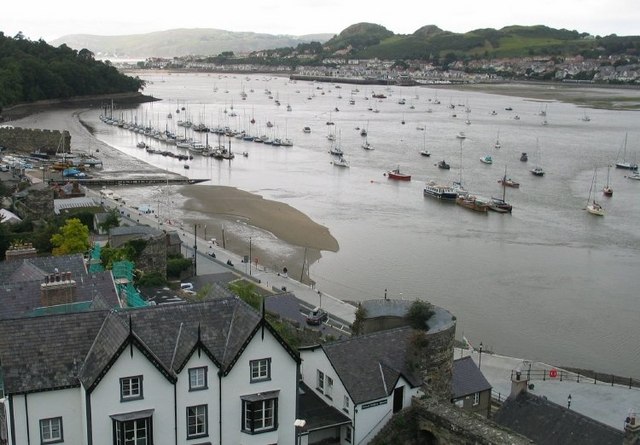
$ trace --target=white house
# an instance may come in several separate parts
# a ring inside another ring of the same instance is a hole
[[[262,316],[236,297],[227,297],[202,303],[160,306],[126,311],[98,311],[0,321],[0,362],[3,380],[9,444],[153,445],[296,444],[297,377],[299,372],[299,358]]]
[[[302,435],[303,443],[314,443],[323,438],[339,439],[341,445],[362,445],[372,440],[394,413],[410,406],[412,397],[419,395],[422,378],[418,370],[414,371],[408,369],[408,354],[414,329],[403,327],[360,336],[330,344],[301,349],[301,372],[304,383],[303,390],[311,391],[329,405],[343,414],[349,420],[343,423],[336,418],[333,425],[318,425],[312,420]],[[306,415],[304,403],[299,415],[303,420]]]

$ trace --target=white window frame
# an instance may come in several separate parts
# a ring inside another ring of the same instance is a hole
[[[330,376],[326,375],[325,376],[326,383],[325,386],[325,391],[324,393],[327,398],[332,399],[333,391],[333,380]]]
[[[271,380],[271,358],[261,358],[263,359],[251,360],[250,363],[250,381],[251,383]]]
[[[257,434],[278,429],[277,420],[278,398],[270,398],[266,399],[253,401],[242,400],[242,431],[251,434]]]
[[[208,405],[204,404],[203,405],[199,405],[187,407],[186,411],[187,433],[187,439],[201,438],[208,436]]]
[[[480,401],[480,394],[479,392],[475,392],[474,395],[473,406],[475,406],[479,405]]]
[[[41,443],[45,444],[58,443],[64,441],[63,434],[63,430],[62,417],[57,417],[53,418],[41,419],[39,423],[40,425],[40,431]]]
[[[344,412],[349,413],[350,409],[350,401],[349,396],[345,395],[343,399],[343,411],[346,411]]]
[[[350,425],[346,425],[345,428],[345,442],[350,443],[352,442],[352,430]]]
[[[114,430],[114,445],[131,445],[135,444],[144,445],[153,445],[152,419],[149,417],[124,421],[115,421]]]
[[[142,374],[137,376],[132,376],[120,378],[120,393],[121,401],[137,400],[143,398],[143,378]]]
[[[189,391],[194,391],[206,389],[208,388],[207,373],[208,370],[206,366],[202,367],[197,367],[188,369],[189,381]]]
[[[324,373],[320,370],[318,369],[317,371],[316,388],[320,393],[324,394]]]

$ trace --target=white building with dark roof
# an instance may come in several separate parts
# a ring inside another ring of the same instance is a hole
[[[98,311],[0,321],[0,360],[3,379],[5,412],[7,416],[9,444],[44,443],[63,443],[89,445],[247,444],[296,444],[297,381],[299,358],[262,316],[236,297],[230,296],[202,303],[158,306],[128,311]]]

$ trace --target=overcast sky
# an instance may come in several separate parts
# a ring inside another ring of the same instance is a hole
[[[399,3],[377,0],[294,0],[184,1],[110,0],[104,1],[52,0],[6,0],[0,8],[0,29],[6,36],[15,36],[20,30],[28,39],[49,41],[70,34],[122,35],[136,34],[180,28],[209,28],[236,31],[297,35],[320,33],[338,33],[350,25],[361,22],[377,23],[398,34],[410,34],[422,26],[432,24],[449,31],[464,32],[479,28],[501,28],[512,24],[525,25],[543,24],[555,28],[564,28],[597,35],[640,35],[640,0],[538,0],[531,2],[507,0],[461,0],[449,1],[405,0]]]

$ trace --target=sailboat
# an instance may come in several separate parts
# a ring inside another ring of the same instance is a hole
[[[541,155],[539,146],[537,141],[537,162],[538,160],[537,166],[532,169],[531,173],[536,176],[544,176],[545,173],[542,167],[539,166]]]
[[[499,149],[501,148],[501,145],[499,137],[499,131],[498,129],[496,141],[494,145],[494,148]]]
[[[512,213],[512,205],[505,201],[506,193],[507,181],[511,181],[507,177],[507,166],[505,165],[504,175],[501,181],[499,181],[502,185],[503,193],[502,198],[498,198],[492,197],[489,205],[489,209],[496,212],[501,213]]]
[[[627,136],[625,132],[625,137],[623,146],[622,148],[623,152],[622,161],[620,162],[616,162],[616,168],[626,169],[631,170],[638,170],[638,165],[635,163],[628,162],[626,159]]]
[[[588,197],[586,209],[588,213],[598,216],[604,216],[604,210],[600,204],[595,201],[595,196],[592,201],[592,194],[596,181],[597,173],[597,169],[594,169],[594,173],[589,192],[589,197]]]
[[[426,131],[423,135],[423,148],[420,152],[421,156],[428,157],[430,157],[431,153],[427,150],[426,145]]]
[[[453,182],[452,187],[456,192],[459,196],[466,196],[470,193],[464,188],[462,180],[462,156],[463,140],[460,140],[460,157],[459,176],[459,180]]]
[[[613,190],[610,183],[610,171],[611,165],[607,165],[607,178],[606,183],[602,190],[604,195],[609,197],[613,195]]]

